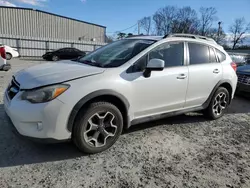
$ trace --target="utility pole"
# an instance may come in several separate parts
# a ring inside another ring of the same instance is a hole
[[[223,22],[219,21],[218,24],[218,29],[217,38],[217,42],[219,42],[219,38],[221,33],[221,23]]]
[[[140,35],[140,21],[138,21],[138,35]]]
[[[219,38],[221,31],[221,22],[222,24],[221,20],[219,23],[218,21],[218,34],[217,34]]]

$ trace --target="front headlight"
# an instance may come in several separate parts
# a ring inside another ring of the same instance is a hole
[[[22,100],[27,100],[31,102],[32,103],[42,103],[50,101],[54,99],[60,95],[64,92],[69,88],[69,85],[61,84],[57,85],[49,86],[38,89],[27,91],[24,92],[21,97]]]

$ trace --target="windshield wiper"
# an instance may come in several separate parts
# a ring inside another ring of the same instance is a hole
[[[75,60],[81,63],[83,63],[89,65],[103,68],[102,64],[100,63],[87,60],[80,61],[79,59],[77,60]]]

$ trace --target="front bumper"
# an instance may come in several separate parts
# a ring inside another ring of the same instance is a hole
[[[47,103],[33,104],[27,101],[20,100],[20,96],[22,92],[19,92],[11,101],[9,98],[6,91],[4,97],[4,107],[7,114],[11,120],[19,134],[27,137],[40,139],[53,140],[65,140],[70,139],[71,133],[67,129],[67,124],[65,120],[68,116],[65,113],[66,105],[62,102],[56,99],[51,101]]]
[[[19,57],[19,55],[18,51],[13,50],[11,53],[13,58],[15,58]]]

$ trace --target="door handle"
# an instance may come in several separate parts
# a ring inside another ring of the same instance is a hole
[[[220,72],[219,69],[215,69],[214,68],[213,73],[218,74]]]
[[[177,79],[183,79],[187,78],[187,75],[183,74],[179,74],[181,75],[177,76]]]

